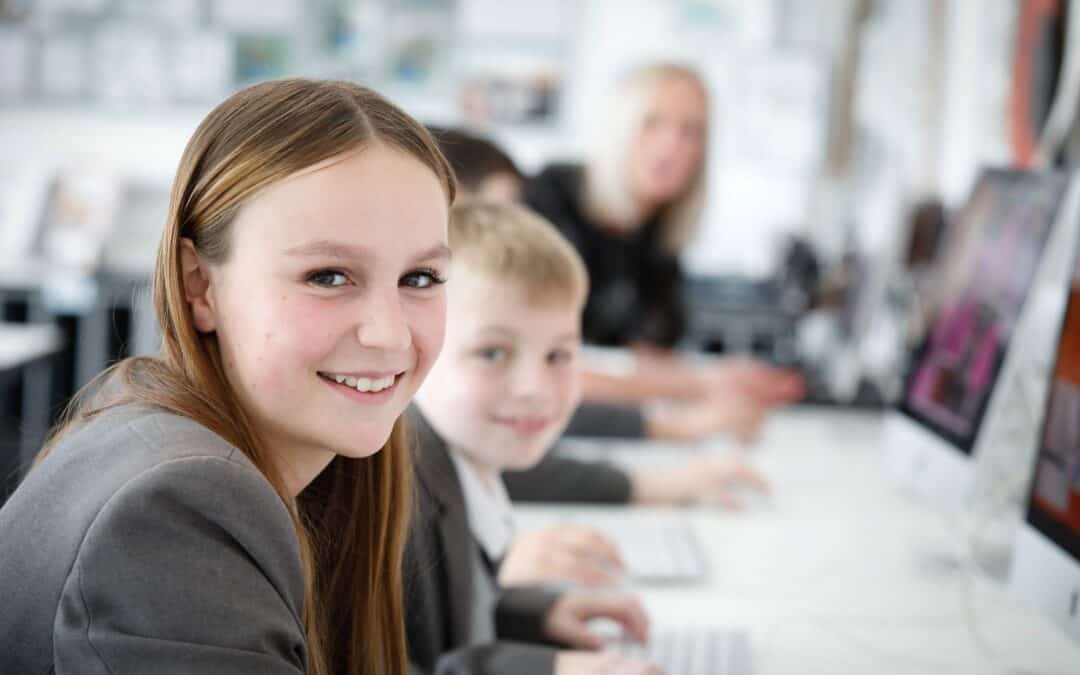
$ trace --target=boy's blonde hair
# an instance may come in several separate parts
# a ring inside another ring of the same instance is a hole
[[[449,240],[454,266],[463,265],[467,269],[516,284],[525,293],[527,301],[541,303],[568,297],[583,305],[588,292],[589,283],[586,268],[579,254],[552,224],[525,207],[518,204],[477,200],[467,200],[454,205],[450,212]]]

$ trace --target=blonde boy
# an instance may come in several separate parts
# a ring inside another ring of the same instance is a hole
[[[418,515],[411,539],[411,559],[423,566],[406,598],[409,652],[414,665],[438,671],[455,666],[465,672],[504,673],[496,664],[504,662],[507,674],[655,673],[651,665],[593,651],[602,644],[586,627],[588,619],[604,617],[620,621],[629,634],[644,640],[648,622],[637,600],[611,595],[554,594],[535,588],[504,589],[495,580],[513,535],[509,503],[499,472],[527,468],[537,463],[563,430],[580,399],[577,359],[580,343],[580,315],[587,292],[587,274],[577,253],[548,223],[519,205],[473,202],[456,205],[451,212],[450,245],[453,252],[448,297],[448,320],[443,352],[416,398]],[[540,643],[563,645],[571,650],[543,647]],[[533,642],[527,646],[506,640]],[[447,632],[438,626],[456,626]]]

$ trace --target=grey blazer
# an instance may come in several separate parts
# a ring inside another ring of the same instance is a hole
[[[303,580],[297,538],[286,508],[268,482],[241,452],[194,421],[133,403],[103,413],[69,435],[25,480],[0,512],[0,673],[39,674],[53,673],[292,674],[307,672],[307,651],[302,622]]]
[[[583,461],[550,453],[530,469],[503,472],[502,479],[512,500],[518,502],[560,503],[565,502],[603,504],[628,504],[632,498],[632,481],[628,474],[613,465],[603,462]]]
[[[575,411],[564,434],[574,436],[627,438],[646,438],[645,419],[640,407],[624,405],[593,403],[586,402],[580,405]]]
[[[440,675],[550,675],[554,668],[555,648],[544,643],[543,626],[545,615],[559,596],[540,589],[501,589],[498,594],[495,620],[498,642],[484,645],[468,645],[467,641],[473,604],[472,579],[475,552],[462,489],[446,445],[414,408],[409,415],[415,450],[416,500],[405,558],[404,579],[406,630],[411,671],[416,674],[433,673]]]

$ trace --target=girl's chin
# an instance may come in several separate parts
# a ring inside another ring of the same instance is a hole
[[[366,458],[374,455],[383,450],[389,440],[392,429],[384,434],[369,436],[363,441],[357,441],[355,437],[348,441],[342,440],[341,442],[330,444],[336,455],[356,459]]]

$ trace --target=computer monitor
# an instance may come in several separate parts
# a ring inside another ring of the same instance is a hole
[[[944,248],[937,262],[933,306],[921,344],[915,349],[899,406],[888,415],[884,427],[884,449],[887,468],[900,484],[932,505],[945,509],[961,509],[970,497],[974,481],[973,455],[997,385],[1003,378],[1010,341],[1022,317],[1040,273],[1047,245],[1055,228],[1069,181],[1066,174],[989,169],[982,172],[968,201],[948,233]]]
[[[1045,403],[1025,521],[1017,540],[1011,571],[1011,588],[1062,626],[1071,637],[1080,641],[1080,256],[1074,266],[1049,392]]]

